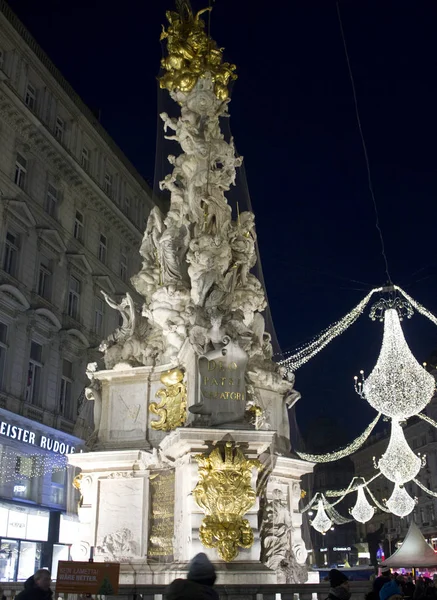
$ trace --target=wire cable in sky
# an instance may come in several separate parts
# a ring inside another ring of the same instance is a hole
[[[372,198],[376,220],[375,225],[380,237],[381,250],[385,265],[385,270],[389,283],[392,284],[392,280],[390,276],[387,257],[385,251],[385,246],[381,227],[379,221],[379,215],[371,177],[370,164],[366,145],[359,113],[355,84],[345,37],[340,10],[339,3],[337,0],[336,4],[338,19],[346,58],[353,94],[356,116],[361,139],[367,170],[368,186]]]

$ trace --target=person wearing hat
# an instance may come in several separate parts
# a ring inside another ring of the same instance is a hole
[[[328,596],[326,600],[349,600],[351,596],[351,593],[349,589],[349,581],[345,574],[336,569],[332,569],[329,573],[330,590]]]
[[[384,584],[379,592],[379,596],[380,600],[402,600],[403,598],[402,591],[395,579],[389,582]]]
[[[166,600],[219,600],[218,592],[213,588],[216,578],[216,573],[213,565],[204,553],[199,553],[191,560],[188,571],[187,579],[178,578],[171,583],[165,594]]]

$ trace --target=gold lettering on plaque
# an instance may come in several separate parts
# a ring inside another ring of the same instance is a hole
[[[150,476],[150,508],[148,550],[148,558],[155,559],[159,558],[169,562],[173,561],[174,511],[175,479],[175,473],[173,469],[163,471],[151,471]]]

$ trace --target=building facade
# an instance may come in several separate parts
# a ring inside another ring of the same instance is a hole
[[[0,520],[0,579],[27,578],[37,566],[52,566],[53,544],[58,543],[67,504],[67,471],[56,467],[68,447],[78,450],[84,433],[74,427],[86,382],[85,367],[94,357],[100,341],[118,326],[118,313],[106,306],[101,290],[116,298],[122,298],[128,291],[135,295],[129,284],[131,275],[139,270],[139,249],[146,220],[152,206],[151,190],[5,3],[0,0],[0,453],[1,457],[0,494],[2,516]],[[40,524],[38,546],[25,546],[35,534],[38,517]],[[26,519],[27,526],[8,526],[7,522],[23,524]]]

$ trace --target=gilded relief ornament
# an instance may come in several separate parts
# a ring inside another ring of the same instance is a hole
[[[199,466],[199,481],[193,492],[193,496],[198,506],[206,513],[199,530],[199,537],[202,544],[208,548],[216,548],[219,555],[223,560],[229,562],[236,558],[239,552],[238,548],[250,548],[254,541],[254,536],[248,520],[242,517],[254,506],[256,499],[256,492],[251,488],[252,469],[262,470],[263,466],[258,459],[247,459],[239,448],[233,448],[231,442],[227,442],[224,448],[224,457],[220,448],[215,448],[209,455],[201,454],[194,457]]]
[[[178,367],[162,374],[160,380],[166,387],[157,391],[156,396],[161,399],[159,403],[154,402],[150,404],[149,409],[150,412],[159,416],[159,419],[151,422],[152,429],[164,431],[171,431],[181,426],[185,423],[187,412],[187,395],[186,386],[183,382],[184,376],[184,371]]]
[[[223,48],[219,48],[216,43],[205,31],[205,22],[200,18],[203,13],[211,11],[211,7],[202,9],[194,15],[190,7],[185,3],[184,9],[177,12],[167,10],[166,15],[169,24],[166,30],[163,26],[160,40],[167,40],[167,56],[161,60],[161,67],[165,72],[159,79],[160,87],[171,91],[179,91],[183,93],[191,92],[199,79],[209,75],[214,85],[214,93],[222,102],[229,97],[228,83],[238,77],[235,73],[236,66],[223,61]]]

